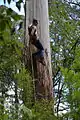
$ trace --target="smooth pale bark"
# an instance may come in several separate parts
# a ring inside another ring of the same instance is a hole
[[[48,1],[46,0],[29,0],[28,3],[28,12],[25,14],[27,14],[29,18],[28,17],[27,23],[32,23],[33,18],[37,19],[39,23],[38,28],[38,32],[40,40],[40,41],[44,47],[44,49],[47,49],[47,55],[45,52],[45,56],[46,66],[44,66],[36,60],[36,62],[34,61],[37,67],[35,68],[34,66],[34,78],[36,79],[35,81],[35,85],[36,99],[42,98],[46,98],[47,99],[52,98],[53,94],[52,96],[53,93],[52,88],[53,87],[52,82],[52,77],[51,62],[50,44],[49,31],[49,25],[48,10]]]

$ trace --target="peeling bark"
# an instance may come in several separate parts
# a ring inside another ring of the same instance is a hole
[[[36,58],[34,59],[33,60],[34,71],[35,85],[35,91],[36,99],[51,99],[52,97],[52,89],[51,76],[50,77],[48,66],[47,65],[48,65],[47,61],[48,63],[48,59],[47,56],[45,61],[46,61],[46,66],[43,65],[39,62],[38,61]],[[46,54],[45,55],[46,57]]]

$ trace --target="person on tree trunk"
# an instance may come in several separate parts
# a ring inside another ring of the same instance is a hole
[[[28,30],[29,34],[30,43],[34,45],[38,50],[37,52],[33,54],[33,58],[34,56],[37,57],[38,61],[44,65],[45,65],[44,54],[44,49],[40,41],[38,36],[37,29],[38,21],[35,19],[33,19],[33,23],[32,24],[28,26]]]

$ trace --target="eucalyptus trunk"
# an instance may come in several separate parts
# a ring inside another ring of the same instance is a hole
[[[39,62],[38,62],[36,58],[35,62],[32,58],[31,60],[33,77],[35,82],[34,81],[35,85],[35,95],[36,99],[44,99],[42,98],[48,99],[52,98],[53,94],[53,89],[52,91],[53,85],[52,80],[52,76],[51,61],[50,45],[49,30],[49,24],[48,9],[48,0],[30,0],[25,2],[27,3],[26,8],[27,6],[29,7],[25,9],[27,10],[26,13],[26,22],[27,24],[25,25],[32,23],[33,18],[37,19],[39,23],[38,28],[38,32],[40,41],[42,44],[45,50],[45,58],[46,66],[44,66]],[[33,51],[36,52],[36,49],[32,50],[34,46],[30,45],[32,46],[28,46],[30,47],[30,55],[32,55]],[[28,27],[27,25],[26,28]],[[28,39],[27,42],[28,44]]]

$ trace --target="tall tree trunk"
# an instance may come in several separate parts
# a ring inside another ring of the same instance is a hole
[[[50,47],[49,31],[49,26],[48,22],[49,24],[48,11],[48,1],[46,0],[31,0],[29,1],[28,2],[28,12],[26,13],[29,17],[27,23],[31,23],[33,19],[34,18],[35,18],[39,21],[39,25],[38,29],[40,41],[44,47],[45,51],[45,56],[46,66],[44,66],[39,62],[37,60],[33,61],[33,73],[35,80],[35,89],[36,99],[41,99],[43,98],[48,99],[52,98],[53,94],[52,86],[53,87],[52,81],[52,77],[51,62]],[[34,46],[29,46],[32,47]]]

